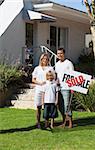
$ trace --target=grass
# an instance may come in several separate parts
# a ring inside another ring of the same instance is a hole
[[[64,129],[58,126],[52,130],[41,130],[36,128],[35,123],[36,123],[35,116],[35,111],[33,110],[25,110],[15,109],[3,108],[1,109],[0,110],[0,150],[94,150],[95,148],[95,113],[79,112],[73,112],[74,128],[70,129],[66,128]],[[59,118],[54,122],[58,122],[61,120],[61,116],[59,114]],[[43,127],[43,122],[42,125]]]

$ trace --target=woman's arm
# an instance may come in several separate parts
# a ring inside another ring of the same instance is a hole
[[[39,84],[41,83],[37,81],[36,78],[32,78],[32,82],[35,84],[41,85]]]
[[[33,78],[32,81],[34,84],[40,85],[44,85],[46,82],[37,81],[36,78]]]
[[[45,92],[43,92],[42,95],[42,106],[44,104],[44,100]]]

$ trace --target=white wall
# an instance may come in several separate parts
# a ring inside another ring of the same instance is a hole
[[[67,51],[69,51],[68,55],[72,60],[76,61],[78,58],[80,54],[83,49],[84,47],[85,49],[85,34],[90,32],[89,27],[90,26],[85,24],[75,23],[71,22],[70,26],[69,41],[69,50]]]
[[[72,61],[76,62],[81,52],[85,46],[85,34],[90,32],[89,27],[89,25],[80,23],[78,22],[76,22],[69,20],[57,18],[57,21],[53,23],[51,23],[51,25],[63,28],[68,28],[68,49],[65,51],[67,51],[67,55],[69,59],[74,60]],[[48,30],[50,29],[47,29],[48,36],[49,38],[49,34]]]
[[[22,19],[22,13],[20,13],[14,20],[10,25],[5,32],[0,38],[0,58],[5,57],[6,57],[5,59],[7,60],[8,58],[8,62],[13,63],[14,63],[18,60],[20,59],[21,61],[22,53],[22,47],[25,46],[25,23]]]
[[[41,45],[48,46],[47,41],[49,38],[49,23],[45,22],[47,23],[38,23],[38,38],[37,36],[38,40],[38,45]]]
[[[68,45],[66,51],[67,56],[66,54],[66,56],[74,62],[77,62],[79,56],[81,52],[85,46],[85,34],[88,33],[89,33],[89,25],[76,22],[69,20],[57,18],[56,22],[50,23],[43,23],[37,22],[36,25],[35,31],[36,29],[35,40],[36,42],[35,43],[36,47],[34,51],[34,62],[36,66],[38,63],[39,57],[41,53],[39,50],[39,46],[42,45],[43,45],[49,48],[49,47],[51,45],[47,44],[47,40],[50,39],[50,25],[63,28],[68,28],[68,43],[67,43]]]
[[[49,40],[49,23],[40,23],[39,21],[35,23],[34,26],[34,48],[35,46],[34,51],[34,64],[37,65],[39,61],[39,58],[41,54],[40,46],[43,45],[47,47],[49,47],[48,43],[47,45],[47,40]]]

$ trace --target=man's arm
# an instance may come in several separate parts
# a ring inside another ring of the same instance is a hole
[[[58,90],[56,93],[56,98],[55,105],[59,104],[58,103]]]

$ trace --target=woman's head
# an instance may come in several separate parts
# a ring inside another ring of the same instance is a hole
[[[50,70],[50,72],[49,70],[46,74],[46,79],[50,81],[51,81],[55,79],[55,73],[54,72]]]
[[[39,65],[44,66],[48,66],[50,63],[49,59],[49,55],[47,53],[43,53],[40,58]]]

